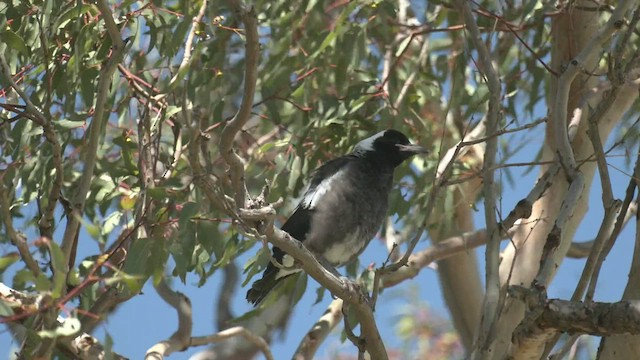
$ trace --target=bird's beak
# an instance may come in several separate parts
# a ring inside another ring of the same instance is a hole
[[[419,145],[415,144],[411,144],[405,145],[399,144],[397,145],[401,152],[411,154],[428,154],[429,152],[427,149]]]

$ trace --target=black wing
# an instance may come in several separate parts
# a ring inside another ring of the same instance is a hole
[[[311,225],[311,218],[314,211],[314,207],[310,205],[310,199],[313,198],[322,182],[330,178],[354,159],[352,156],[345,156],[328,161],[313,172],[308,188],[303,197],[291,216],[290,216],[281,228],[299,241],[304,241]],[[276,255],[275,250],[273,255]]]

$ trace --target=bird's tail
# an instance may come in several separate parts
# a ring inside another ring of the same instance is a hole
[[[277,278],[278,271],[279,269],[275,266],[273,264],[269,263],[263,274],[262,278],[258,280],[253,283],[251,289],[248,290],[246,297],[247,301],[256,306],[264,300],[264,299],[274,287],[278,285],[285,277]]]

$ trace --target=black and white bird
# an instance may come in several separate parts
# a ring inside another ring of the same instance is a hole
[[[388,207],[388,198],[392,185],[394,169],[404,161],[416,154],[427,153],[425,148],[411,143],[403,133],[390,129],[378,133],[358,143],[350,154],[326,162],[313,172],[310,183],[297,207],[282,227],[282,229],[301,242],[322,261],[326,261],[337,268],[354,260],[365,248],[378,231],[386,215]],[[284,267],[278,267],[270,262],[267,266],[261,279],[254,282],[246,297],[251,304],[258,305],[278,283],[288,276],[302,271],[294,266],[294,259],[279,248],[273,247],[273,258]]]

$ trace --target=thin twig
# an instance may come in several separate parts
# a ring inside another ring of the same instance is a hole
[[[632,177],[629,182],[622,205],[622,209],[619,213],[612,233],[605,243],[603,248],[599,255],[593,270],[585,299],[593,299],[597,282],[602,264],[608,255],[621,231],[625,222],[626,213],[628,210],[633,200],[634,192],[635,192],[637,179]],[[636,176],[640,175],[640,151],[638,152],[634,172]]]
[[[207,7],[207,0],[203,0],[198,13],[192,20],[192,24],[185,43],[184,49],[184,53],[183,58],[177,72],[170,81],[168,88],[172,88],[175,83],[183,78],[184,73],[191,62],[192,56],[193,43],[198,28],[201,22]]]

